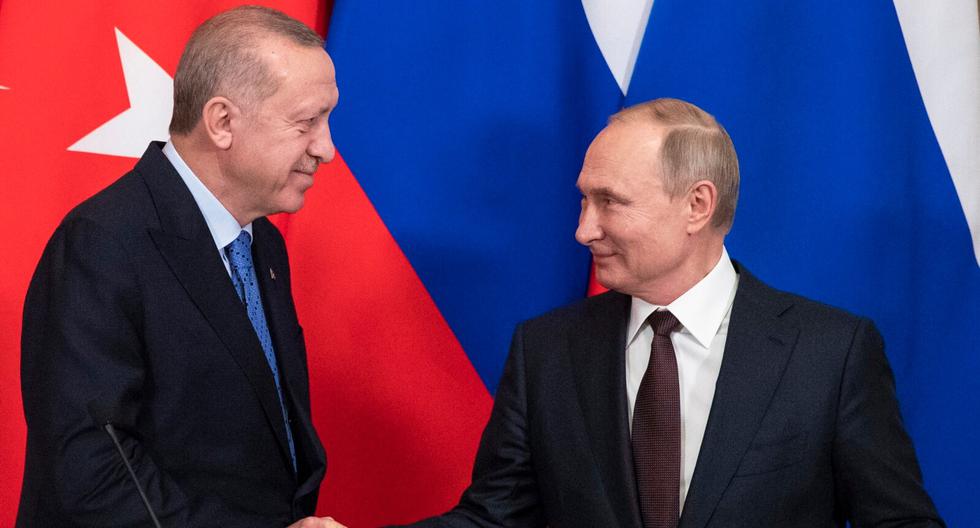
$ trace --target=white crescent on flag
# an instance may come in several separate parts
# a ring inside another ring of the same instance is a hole
[[[168,127],[173,107],[173,80],[169,74],[116,27],[115,32],[127,91],[131,107],[109,120],[70,146],[69,151],[83,152],[134,158],[140,158],[150,140],[166,141],[169,137]]]

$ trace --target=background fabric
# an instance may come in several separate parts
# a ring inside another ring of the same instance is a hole
[[[319,508],[354,527],[408,521],[449,508],[466,485],[477,442],[491,404],[512,329],[518,321],[585,295],[589,269],[588,252],[572,239],[578,213],[577,175],[586,147],[610,114],[623,105],[663,96],[685,98],[715,115],[729,130],[741,158],[742,192],[728,251],[766,282],[874,318],[884,335],[908,427],[917,448],[928,488],[949,525],[967,525],[972,518],[970,483],[980,471],[973,449],[980,441],[979,371],[980,267],[980,29],[974,0],[787,3],[774,0],[635,0],[463,3],[441,0],[405,3],[339,0],[330,5],[296,0],[269,3],[329,32],[327,46],[337,66],[341,102],[330,123],[340,156],[322,169],[301,213],[276,219],[289,245],[297,307],[310,352],[313,412],[330,461]],[[192,27],[235,2],[216,1],[137,6],[120,1],[43,3],[3,0],[0,9],[0,214],[5,272],[0,281],[0,432],[0,526],[14,518],[22,468],[24,430],[18,382],[20,314],[27,283],[48,236],[69,208],[119,176],[169,122],[167,82]]]

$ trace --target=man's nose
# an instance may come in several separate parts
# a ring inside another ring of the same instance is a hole
[[[594,241],[602,238],[603,234],[601,227],[600,227],[595,209],[587,204],[583,204],[580,214],[579,223],[575,233],[575,237],[578,242],[583,245],[588,245]]]
[[[331,133],[326,118],[314,132],[314,136],[306,151],[309,155],[318,159],[320,163],[328,163],[334,159],[336,152],[332,139]]]

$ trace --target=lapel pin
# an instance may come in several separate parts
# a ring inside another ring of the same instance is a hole
[[[276,280],[276,275],[272,268],[270,266],[269,271],[269,272],[271,280]]]

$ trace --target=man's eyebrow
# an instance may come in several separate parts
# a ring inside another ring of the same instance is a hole
[[[620,201],[626,201],[626,197],[616,192],[612,189],[604,186],[585,189],[577,186],[582,194],[603,198],[611,198]]]
[[[293,117],[294,120],[299,121],[307,119],[310,117],[319,117],[324,115],[333,110],[335,106],[330,104],[317,108],[300,110],[295,113]]]

